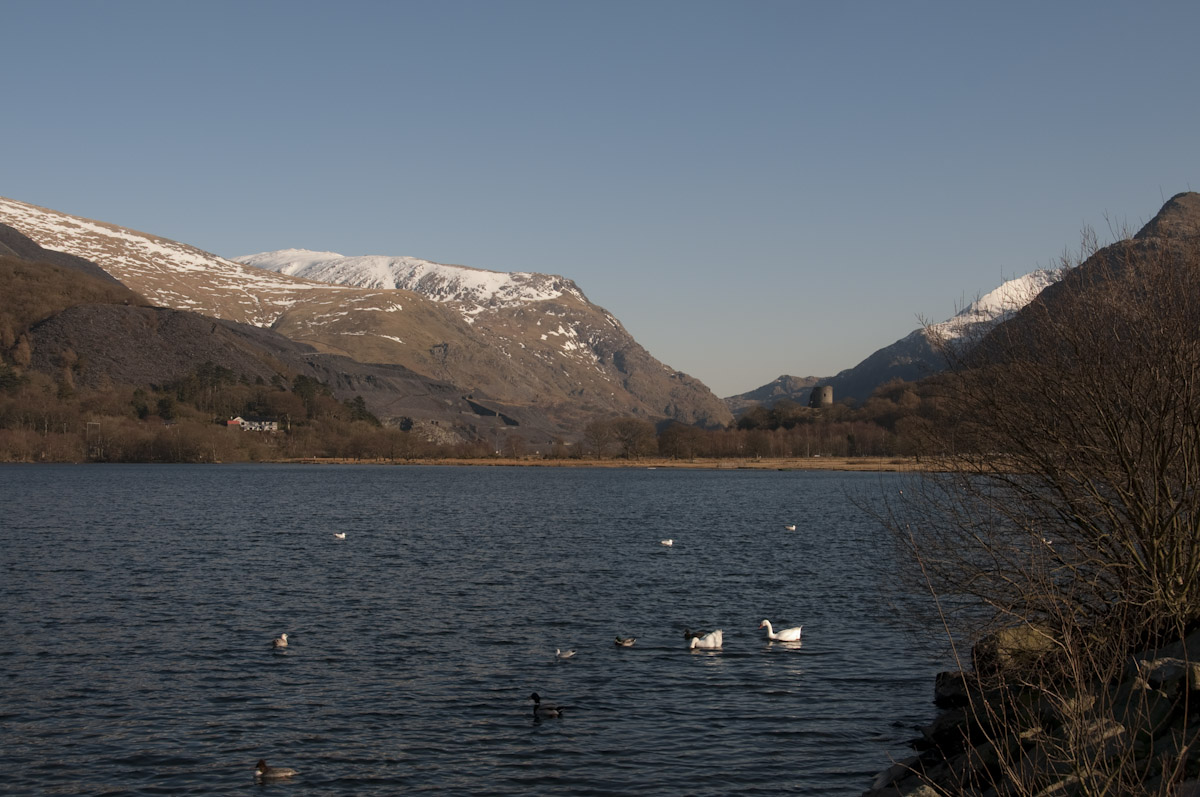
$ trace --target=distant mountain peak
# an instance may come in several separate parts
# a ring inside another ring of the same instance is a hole
[[[332,252],[319,252],[300,249],[285,249],[234,258],[237,262],[263,269],[316,281],[362,288],[410,290],[435,301],[459,303],[466,315],[474,315],[486,309],[517,306],[534,302],[558,299],[567,295],[586,303],[586,298],[574,282],[561,276],[527,272],[499,272],[457,265],[444,264],[407,256],[346,256]]]
[[[1163,206],[1153,219],[1149,222],[1135,235],[1135,239],[1157,238],[1188,237],[1200,234],[1200,193],[1192,192],[1183,192],[1171,197]]]
[[[748,392],[722,399],[735,415],[752,407],[760,405],[770,407],[783,400],[791,401],[801,404],[807,404],[812,388],[822,380],[818,377],[813,376],[801,377],[783,374],[767,384]]]
[[[1060,269],[1038,269],[1028,274],[1006,281],[995,289],[975,300],[948,320],[928,326],[915,332],[929,339],[954,344],[967,339],[976,339],[980,334],[1010,318],[1028,304],[1047,287],[1059,281],[1065,273]]]

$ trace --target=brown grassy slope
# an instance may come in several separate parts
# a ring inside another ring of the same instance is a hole
[[[123,304],[140,305],[145,303],[141,297],[121,284],[112,282],[63,266],[42,262],[33,262],[9,255],[0,255],[0,344],[6,349],[21,334],[34,324],[71,307],[86,304]]]

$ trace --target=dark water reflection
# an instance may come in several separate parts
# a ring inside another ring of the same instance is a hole
[[[0,790],[35,793],[226,793],[252,787],[256,759],[300,769],[298,778],[268,787],[362,794],[420,791],[515,793],[551,788],[577,794],[777,792],[857,795],[913,733],[908,725],[928,720],[935,662],[899,630],[877,593],[891,571],[879,529],[848,502],[847,493],[879,495],[894,477],[879,474],[472,468],[245,466],[0,466],[3,596]],[[683,627],[725,629],[722,652],[687,652]],[[804,623],[804,644],[767,643],[757,624],[765,617],[780,627]],[[533,721],[529,696],[570,705],[562,720]],[[291,646],[273,652],[269,640],[286,630]],[[633,649],[613,645],[616,634],[638,636]],[[579,650],[570,661],[555,661],[555,648]]]

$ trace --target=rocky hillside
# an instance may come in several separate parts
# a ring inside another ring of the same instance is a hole
[[[974,301],[950,319],[918,329],[901,339],[876,351],[858,364],[820,382],[833,387],[836,403],[848,399],[862,403],[880,386],[895,379],[915,381],[942,370],[947,363],[939,350],[944,345],[957,349],[972,346],[984,337],[990,329],[1010,318],[1028,304],[1046,288],[1061,279],[1062,272],[1040,269],[1005,283]]]
[[[0,223],[0,256],[7,256],[25,261],[51,264],[87,275],[111,284],[120,285],[119,281],[93,263],[83,258],[65,253],[44,248],[12,227]]]
[[[782,375],[770,383],[751,391],[724,399],[726,405],[735,416],[755,406],[764,406],[769,408],[779,401],[786,399],[806,407],[813,387],[821,382],[821,378],[812,376],[804,377]]]
[[[91,304],[72,307],[32,327],[29,337],[32,343],[31,368],[56,376],[69,369],[74,386],[96,389],[119,385],[161,385],[185,378],[206,363],[228,369],[242,381],[270,383],[278,377],[289,383],[302,374],[328,385],[333,396],[341,401],[362,395],[368,409],[379,417],[412,419],[426,430],[433,424],[444,428],[443,440],[478,438],[517,425],[533,442],[553,435],[552,425],[538,413],[521,407],[511,408],[482,395],[467,397],[455,386],[429,379],[398,365],[366,365],[339,355],[324,354],[265,329],[170,309],[107,304]]]
[[[703,384],[658,362],[626,332],[614,316],[591,304],[570,281],[539,274],[507,281],[513,288],[480,301],[482,295],[464,296],[457,288],[432,298],[409,289],[352,286],[314,281],[241,264],[168,240],[0,197],[0,219],[43,247],[86,258],[156,305],[268,328],[323,353],[340,354],[357,361],[403,366],[430,379],[455,385],[461,393],[486,395],[519,413],[545,414],[558,429],[573,432],[588,419],[599,415],[628,415],[718,426],[732,419],[727,409]],[[427,289],[440,279],[426,273],[412,284]]]
[[[483,394],[464,396],[458,387],[421,376],[400,365],[364,365],[344,356],[323,353],[267,329],[150,305],[96,266],[76,257],[45,250],[15,230],[0,225],[0,285],[0,348],[21,365],[84,389],[161,386],[187,377],[206,364],[226,369],[243,383],[289,384],[302,375],[326,384],[335,398],[345,401],[361,395],[370,411],[378,416],[411,419],[426,436],[444,441],[496,436],[516,425],[531,443],[554,435],[554,424],[541,413],[522,407],[510,407]]]
[[[1176,195],[1167,201],[1156,216],[1141,228],[1133,237],[1102,248],[1077,267],[1065,273],[1060,281],[1050,286],[1019,312],[984,336],[974,355],[983,360],[1024,337],[1035,342],[1042,334],[1039,316],[1061,317],[1069,314],[1079,316],[1075,304],[1087,300],[1092,287],[1102,285],[1112,275],[1135,264],[1159,263],[1162,253],[1185,247],[1195,247],[1200,234],[1200,193],[1186,192]]]

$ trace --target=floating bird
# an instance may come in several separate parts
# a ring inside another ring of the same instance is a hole
[[[673,539],[664,539],[666,540],[661,540],[661,545],[667,546],[669,547],[673,545]]]
[[[346,539],[346,532],[335,532],[333,536],[337,539],[342,540]]]
[[[530,697],[534,704],[533,713],[535,718],[560,718],[564,707],[549,703],[543,704],[538,693],[534,692]]]
[[[260,759],[257,763],[255,769],[255,775],[257,779],[266,780],[271,780],[287,778],[296,775],[297,771],[291,768],[283,767],[274,767],[268,766],[264,760]]]
[[[615,639],[615,644],[620,647],[632,647],[637,639],[634,637],[622,637],[618,635]]]
[[[272,646],[275,648],[284,648],[288,647],[287,633],[282,633],[279,637],[275,638],[272,642]]]
[[[576,651],[574,649],[570,649],[566,651],[561,651],[560,649],[556,649],[555,656],[558,659],[567,659],[572,657],[576,655]]]
[[[795,531],[796,529],[796,525],[794,524],[789,524],[784,526],[785,530],[791,531]]]
[[[764,619],[759,626],[760,629],[764,627],[767,629],[767,638],[771,640],[793,642],[801,640],[802,630],[802,626],[799,626],[780,630],[779,632],[775,632],[769,620]]]
[[[723,641],[723,633],[720,628],[711,632],[703,634],[694,634],[690,635],[688,645],[689,649],[721,649]]]

